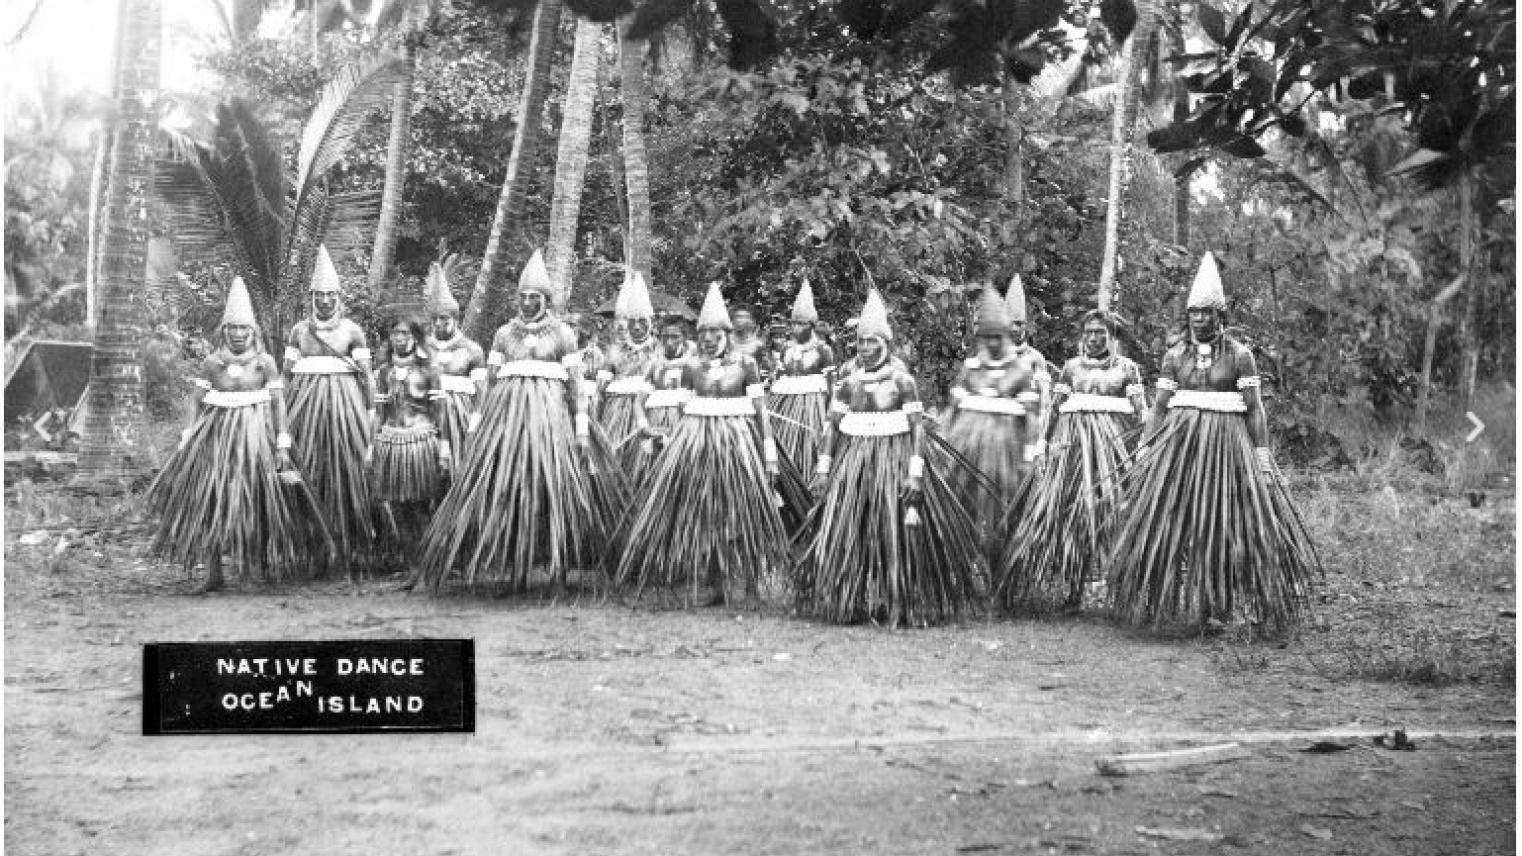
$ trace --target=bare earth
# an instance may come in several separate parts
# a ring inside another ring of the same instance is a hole
[[[585,599],[579,603],[409,595],[379,581],[184,597],[193,580],[135,558],[142,543],[106,542],[78,561],[48,562],[50,543],[23,547],[7,534],[5,846],[13,854],[586,853],[1006,853],[1483,854],[1515,852],[1515,691],[1510,681],[1480,680],[1436,685],[1350,680],[1315,658],[1316,639],[1287,646],[1220,639],[1148,640],[1094,618],[979,622],[928,630],[825,627],[778,615],[717,609],[659,612]],[[477,652],[478,730],[472,735],[141,737],[141,644],[154,641],[408,637],[474,638]],[[1109,753],[1199,745],[1226,739],[1246,741],[1247,759],[1187,770],[1114,778],[1099,776],[1093,761]],[[1369,738],[1398,727],[1413,734],[1416,751],[1378,749]],[[1470,595],[1487,616],[1515,606],[1508,592]],[[1501,615],[1487,644],[1513,645],[1514,619]],[[1330,736],[1353,748],[1327,755],[1299,751]]]

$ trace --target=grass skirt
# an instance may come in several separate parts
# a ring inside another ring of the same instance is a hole
[[[322,531],[319,513],[298,489],[282,485],[276,474],[276,453],[270,433],[268,403],[235,408],[205,407],[193,423],[185,446],[173,452],[146,492],[146,504],[160,520],[149,550],[156,557],[190,566],[226,554],[237,564],[240,578],[277,582],[308,576],[332,548]]]
[[[772,431],[779,447],[802,473],[812,473],[817,463],[818,447],[822,437],[827,414],[828,392],[768,396],[768,409],[779,418],[770,419]]]
[[[688,416],[682,417],[640,488],[640,498],[625,521],[617,576],[620,583],[634,583],[641,591],[647,585],[696,587],[705,582],[710,567],[716,570],[729,598],[739,591],[757,590],[763,581],[770,585],[782,582],[788,563],[788,539],[783,518],[765,470],[759,430],[754,416]],[[794,469],[791,480],[801,483]]]
[[[594,422],[591,426],[591,467],[578,450],[564,382],[549,379],[512,376],[500,380],[487,392],[482,425],[468,447],[464,466],[456,475],[421,542],[420,574],[423,580],[436,591],[457,567],[465,584],[506,582],[515,592],[527,589],[535,566],[540,564],[560,583],[571,566],[591,567],[602,562],[617,517],[626,504],[627,491],[602,429]]]
[[[653,456],[637,434],[635,410],[635,395],[625,394],[609,394],[604,397],[599,420],[613,447],[614,453],[626,478],[635,483],[646,470]]]
[[[923,498],[919,508],[920,526],[905,525],[903,496],[913,445],[911,433],[879,437],[839,436],[834,464],[821,500],[814,506],[799,537],[795,577],[802,612],[830,622],[851,623],[869,620],[894,625],[928,625],[952,619],[968,610],[976,597],[977,529],[949,477],[965,463],[938,435],[925,431]]]
[[[458,472],[466,457],[467,441],[471,436],[467,434],[468,418],[474,406],[475,396],[464,393],[445,391],[443,401],[442,418],[437,427],[439,438],[449,442],[454,471]]]
[[[411,428],[396,428],[384,425],[375,440],[374,453],[370,470],[372,496],[376,502],[428,502],[437,498],[444,485],[443,475],[438,464],[439,438],[430,424]]]
[[[1061,414],[1048,451],[1048,471],[1010,505],[1004,529],[1008,534],[1003,552],[995,566],[995,589],[998,600],[1007,609],[1040,612],[1079,600],[1086,580],[1103,579],[1119,505],[1120,478],[1129,453],[1124,439],[1127,417],[1104,412],[1075,412]]]
[[[295,463],[323,507],[324,514],[340,552],[340,560],[367,559],[374,537],[364,454],[370,442],[369,410],[359,383],[352,374],[298,374],[291,375],[287,397]]]
[[[1212,618],[1229,622],[1236,614],[1279,631],[1290,627],[1306,612],[1308,590],[1321,565],[1306,530],[1281,481],[1261,473],[1243,415],[1186,408],[1170,409],[1160,430],[1148,437],[1136,452],[1134,465],[1123,478],[1125,512],[1117,528],[1111,560],[1111,595],[1117,615],[1129,624],[1198,626]]]
[[[1011,415],[959,409],[945,431],[946,442],[972,464],[972,469],[958,467],[949,476],[959,498],[971,512],[982,534],[980,541],[989,564],[993,565],[1003,548],[1005,512],[1032,480],[1033,470],[1024,460],[1024,420]],[[979,475],[990,483],[997,501],[993,503],[978,502]]]

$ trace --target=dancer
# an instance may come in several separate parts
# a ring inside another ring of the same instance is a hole
[[[1014,274],[1005,295],[1008,308],[1013,353],[1017,361],[1032,377],[1035,391],[1039,398],[1033,407],[1027,406],[1031,436],[1036,439],[1025,447],[1026,461],[1042,466],[1046,452],[1045,430],[1050,414],[1051,369],[1044,355],[1030,343],[1030,332],[1027,313],[1027,304],[1023,282],[1019,274]]]
[[[1111,561],[1111,597],[1118,617],[1129,624],[1200,626],[1212,620],[1227,623],[1239,617],[1282,632],[1306,613],[1308,590],[1321,567],[1305,528],[1291,502],[1270,450],[1256,367],[1251,351],[1224,333],[1225,299],[1215,260],[1206,253],[1187,300],[1189,338],[1166,352],[1158,381],[1152,429],[1135,454],[1136,463],[1124,478],[1124,516],[1118,526]]]
[[[771,385],[768,404],[774,415],[773,428],[779,443],[790,459],[804,472],[812,472],[817,460],[818,445],[823,434],[835,364],[834,351],[814,334],[814,325],[818,320],[812,287],[805,278],[791,310],[792,340],[781,353],[776,376]]]
[[[735,353],[749,357],[756,362],[763,381],[771,376],[772,364],[769,345],[765,338],[758,333],[755,311],[749,305],[737,303],[731,308],[733,328],[728,347],[733,349]]]
[[[188,571],[198,560],[206,565],[207,577],[198,592],[216,591],[224,586],[223,557],[231,558],[241,578],[265,582],[287,580],[307,575],[314,562],[332,561],[334,548],[311,494],[291,487],[299,480],[289,453],[291,445],[282,398],[283,383],[274,359],[259,345],[259,333],[247,288],[239,276],[229,290],[220,331],[220,347],[204,359],[195,384],[200,391],[193,422],[146,492],[146,504],[160,520],[150,547],[151,555],[184,564]]]
[[[1092,310],[1084,316],[1080,355],[1067,361],[1053,390],[1054,418],[1048,428],[1050,459],[1047,471],[1018,517],[1008,521],[1009,538],[996,571],[996,592],[1006,609],[1041,611],[1058,602],[1070,611],[1081,609],[1084,583],[1103,579],[1119,504],[1120,476],[1129,452],[1124,437],[1148,417],[1140,370],[1134,362],[1113,352],[1114,319],[1104,311]]]
[[[608,359],[596,376],[602,404],[597,417],[614,445],[616,455],[628,480],[635,483],[649,464],[650,445],[644,442],[636,420],[636,396],[652,389],[648,376],[652,366],[660,360],[660,343],[650,334],[654,313],[643,275],[636,271],[621,286],[615,309],[616,318],[625,324],[627,339],[612,346]]]
[[[432,336],[422,347],[430,353],[439,377],[438,396],[444,405],[436,419],[439,437],[451,454],[451,471],[457,471],[464,459],[468,436],[479,426],[481,418],[477,402],[484,400],[487,376],[484,352],[478,343],[464,335],[458,324],[460,308],[449,288],[449,271],[457,257],[451,255],[442,265],[437,262],[431,264],[427,282],[428,309],[432,323]]]
[[[422,320],[397,316],[389,325],[386,355],[377,370],[377,420],[373,445],[368,452],[372,496],[380,507],[384,521],[380,546],[403,561],[404,566],[412,564],[414,548],[427,526],[453,464],[450,440],[441,440],[437,426],[449,419],[449,405],[440,388],[440,373],[427,350],[419,345],[426,338]]]
[[[761,579],[782,577],[787,566],[788,544],[777,488],[782,462],[771,432],[759,368],[755,360],[728,347],[732,324],[716,282],[711,285],[698,319],[700,356],[682,365],[681,384],[694,393],[641,490],[642,495],[629,519],[618,568],[619,582],[687,589],[687,602],[702,606],[718,601],[736,605],[741,591],[756,599]],[[649,426],[641,394],[636,416],[642,429]]]
[[[339,563],[352,570],[354,561],[367,562],[374,538],[365,460],[374,420],[371,383],[371,355],[362,329],[341,314],[339,278],[326,246],[319,246],[310,287],[313,316],[297,323],[291,331],[285,353],[285,369],[290,376],[289,415],[295,461],[321,503],[339,550]]]
[[[949,620],[968,610],[974,598],[973,568],[978,559],[976,526],[948,479],[956,455],[944,441],[925,429],[917,383],[902,364],[888,357],[892,335],[882,297],[872,288],[858,324],[858,357],[837,387],[815,473],[821,495],[800,534],[795,576],[801,611],[828,621],[923,625]]]
[[[456,476],[422,539],[420,567],[423,581],[437,591],[457,567],[465,584],[500,583],[513,591],[526,591],[536,565],[542,565],[558,590],[564,588],[570,567],[593,567],[603,559],[615,520],[627,501],[624,483],[602,432],[583,409],[581,366],[574,332],[550,312],[552,286],[540,252],[534,252],[519,282],[519,316],[497,330],[487,361],[494,377],[483,403],[481,428],[469,442],[463,468]]]

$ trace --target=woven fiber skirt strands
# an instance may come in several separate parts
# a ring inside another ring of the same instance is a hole
[[[439,439],[433,427],[426,425],[413,428],[399,428],[384,426],[376,438],[370,472],[373,498],[378,502],[425,502],[437,499],[444,486],[443,475],[438,464]]]
[[[626,478],[634,482],[649,464],[650,456],[646,454],[636,425],[635,408],[635,395],[611,393],[604,396],[599,421],[613,446],[615,456]]]
[[[988,564],[995,562],[1003,547],[1005,511],[1033,478],[1033,468],[1024,462],[1023,420],[1011,415],[962,409],[957,412],[945,431],[945,440],[970,463],[971,467],[958,467],[949,474],[957,496],[972,513],[982,535],[980,542]],[[991,484],[996,496],[996,502],[977,502],[980,478]]]
[[[1047,472],[1012,506],[1004,528],[1009,535],[995,568],[995,594],[1003,607],[1016,611],[1043,612],[1080,599],[1085,581],[1103,579],[1119,507],[1120,480],[1128,454],[1125,421],[1118,414],[1098,412],[1075,412],[1062,414],[1049,447]]]
[[[446,390],[442,392],[444,405],[442,417],[437,426],[438,438],[449,442],[453,467],[458,472],[467,454],[468,440],[474,436],[467,433],[469,414],[474,407],[475,400],[473,395]]]
[[[812,393],[792,394],[772,394],[768,396],[768,408],[775,417],[771,421],[772,430],[779,446],[801,472],[812,473],[817,462],[818,446],[822,438],[828,408],[828,391]]]
[[[1306,613],[1309,588],[1321,568],[1308,534],[1282,483],[1261,472],[1242,415],[1189,408],[1171,409],[1159,431],[1148,437],[1136,452],[1134,466],[1123,477],[1125,510],[1111,556],[1111,595],[1116,614],[1130,624],[1160,627],[1175,625],[1198,626],[1212,618],[1228,621],[1236,614],[1278,631],[1291,627]]]
[[[322,561],[331,559],[332,544],[323,533],[320,513],[299,489],[282,485],[276,473],[276,451],[269,433],[269,404],[233,407],[206,407],[192,424],[187,443],[171,455],[146,492],[146,503],[160,521],[149,550],[153,556],[189,566],[210,556],[227,555],[237,564],[239,577],[267,582],[304,578]]]
[[[470,444],[462,470],[455,477],[422,541],[420,567],[422,580],[437,591],[457,568],[464,583],[507,583],[513,591],[526,591],[536,565],[562,583],[571,567],[597,567],[602,560],[618,515],[627,502],[627,491],[603,430],[594,422],[591,426],[590,462],[578,450],[564,382],[546,378],[510,376],[499,381],[487,394],[481,427]]]
[[[620,584],[634,584],[641,593],[646,586],[689,587],[694,595],[712,567],[716,570],[728,596],[782,584],[788,565],[788,541],[783,518],[764,467],[759,430],[754,416],[711,416],[687,415],[682,418],[641,487],[641,498],[625,522],[618,576]]]
[[[294,461],[313,489],[340,550],[340,561],[353,560],[366,561],[375,536],[370,521],[371,510],[364,455],[370,441],[369,409],[358,381],[350,374],[295,374],[290,377],[287,396]]]
[[[976,597],[974,568],[978,560],[977,529],[947,475],[960,464],[956,453],[936,434],[925,432],[925,468],[919,526],[906,526],[903,494],[914,449],[910,434],[863,437],[843,434],[837,441],[835,459],[827,485],[799,537],[794,576],[802,612],[836,624],[869,621],[898,625],[921,626],[945,622],[969,611]]]

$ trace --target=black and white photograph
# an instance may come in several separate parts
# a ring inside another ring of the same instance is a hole
[[[1454,0],[0,0],[4,119],[4,852],[43,856],[932,854],[1513,855],[1517,850],[1515,3]]]

